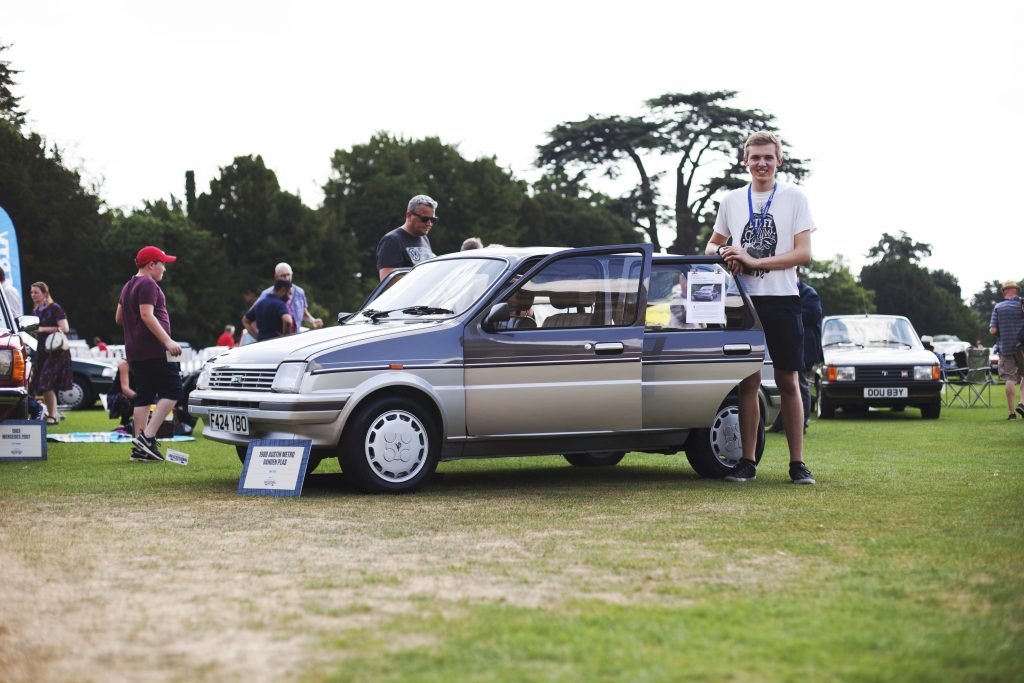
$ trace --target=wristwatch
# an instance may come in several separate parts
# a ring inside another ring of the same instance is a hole
[[[722,249],[727,245],[719,245],[717,249],[716,250],[716,254],[720,257],[722,256],[721,251],[722,253]]]

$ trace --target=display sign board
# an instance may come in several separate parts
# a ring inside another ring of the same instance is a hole
[[[0,421],[0,461],[47,460],[45,426],[43,422],[28,420],[13,420]]]
[[[288,440],[264,439],[250,441],[237,493],[248,495],[300,496],[307,467],[312,444],[311,440]]]

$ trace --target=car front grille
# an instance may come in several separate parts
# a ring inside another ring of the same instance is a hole
[[[890,383],[896,384],[905,382],[914,378],[913,366],[856,366],[856,380],[862,382],[868,381],[881,384]]]
[[[218,389],[240,391],[270,391],[277,369],[235,369],[225,368],[223,369],[215,369],[212,373],[209,386],[210,389]]]

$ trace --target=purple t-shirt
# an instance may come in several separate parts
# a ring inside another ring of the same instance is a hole
[[[140,305],[149,304],[153,305],[154,316],[167,334],[171,336],[171,327],[164,294],[155,280],[147,276],[135,275],[127,282],[122,289],[119,301],[122,309],[126,358],[131,362],[165,358],[166,351],[164,346],[145,325],[140,316]]]

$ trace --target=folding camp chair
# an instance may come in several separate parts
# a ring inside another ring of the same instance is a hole
[[[966,368],[960,368],[944,373],[943,402],[947,406],[957,403],[964,407],[969,408],[979,403],[987,407],[991,407],[991,387],[993,383],[989,376],[989,349],[968,349]]]

